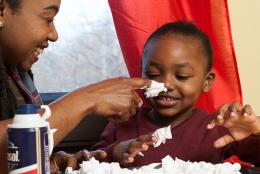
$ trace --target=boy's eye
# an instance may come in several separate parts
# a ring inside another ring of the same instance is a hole
[[[191,76],[183,75],[178,75],[175,77],[179,80],[188,80],[190,77]]]
[[[154,78],[160,76],[160,73],[146,73],[149,79],[150,78]]]

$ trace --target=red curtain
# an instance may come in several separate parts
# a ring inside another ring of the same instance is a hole
[[[141,73],[140,69],[141,57],[141,53],[146,40],[153,31],[164,23],[179,20],[192,21],[203,31],[209,36],[213,46],[214,56],[214,65],[213,69],[217,74],[215,83],[212,89],[209,93],[201,95],[197,105],[198,107],[202,107],[209,111],[215,111],[222,103],[229,103],[235,100],[242,102],[242,95],[234,50],[232,39],[227,3],[227,0],[145,0],[109,0],[109,4],[111,9],[119,41],[128,70],[131,77],[140,77]]]

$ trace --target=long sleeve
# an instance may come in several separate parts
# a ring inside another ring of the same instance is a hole
[[[112,152],[114,147],[118,142],[116,140],[116,124],[110,121],[104,130],[100,138],[100,141],[90,149],[93,150],[102,150],[106,152],[107,154],[107,158],[103,161],[109,162],[113,161]]]
[[[237,142],[237,145],[232,148],[230,152],[231,153],[235,155],[239,156],[240,159],[246,162],[248,162],[258,167],[260,167],[260,135],[253,135],[241,141]]]
[[[139,127],[140,126],[144,124],[143,122],[145,121],[141,121],[138,119],[136,115],[131,117],[128,121],[119,123],[110,122],[106,127],[103,132],[98,143],[91,148],[91,150],[102,150],[106,152],[107,152],[107,158],[103,161],[109,162],[113,162],[113,150],[115,146],[116,145],[120,142],[134,138],[139,137],[140,133],[138,133]],[[141,114],[143,113],[138,111],[137,114]],[[145,132],[143,132],[140,134],[145,134]]]

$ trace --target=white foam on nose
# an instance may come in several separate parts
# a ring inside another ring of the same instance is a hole
[[[164,83],[162,83],[152,80],[151,82],[151,86],[147,88],[146,89],[145,93],[144,93],[146,98],[154,97],[159,96],[157,95],[161,92],[166,92],[167,90],[165,87]]]

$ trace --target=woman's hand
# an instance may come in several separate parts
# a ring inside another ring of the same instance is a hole
[[[244,139],[251,135],[256,135],[260,134],[260,117],[257,117],[254,113],[250,105],[246,105],[242,107],[238,102],[234,102],[230,105],[222,105],[218,111],[218,114],[216,118],[211,121],[208,125],[208,129],[212,129],[216,126],[221,126],[225,127],[229,130],[229,134],[227,134],[216,140],[214,144],[216,148],[222,147],[234,141],[239,141]]]
[[[139,152],[145,151],[149,149],[149,145],[151,145],[156,142],[156,137],[152,136],[151,132],[150,134],[143,135],[138,137],[138,138],[125,141],[121,142],[114,147],[113,152],[113,157],[114,161],[119,162],[122,166],[126,166],[134,161],[135,156],[138,155]]]
[[[86,161],[93,157],[95,157],[95,159],[99,160],[103,159],[107,157],[107,153],[103,151],[99,150],[90,152],[86,150],[82,150],[74,154],[69,154],[63,151],[62,151],[57,152],[51,156],[51,173],[55,173],[64,172],[67,167],[72,167],[73,169],[77,169],[79,165],[77,165],[83,161]]]
[[[141,106],[143,102],[142,101],[135,91],[135,89],[139,89],[141,88],[150,86],[151,82],[150,80],[138,78],[134,78],[130,79],[131,78],[118,77],[120,78],[116,78],[103,81],[86,87],[87,92],[86,97],[88,97],[90,101],[94,103],[94,107],[93,114],[96,115],[100,115],[108,117],[110,120],[119,121],[126,121],[131,116],[136,114],[136,108]]]
[[[110,79],[86,86],[75,90],[71,92],[59,99],[53,102],[49,105],[52,112],[52,116],[48,120],[51,127],[58,129],[58,130],[54,135],[55,143],[58,143],[74,128],[87,116],[105,116],[111,120],[120,121],[126,121],[130,116],[135,115],[136,111],[136,107],[140,107],[142,103],[141,98],[136,94],[135,89],[139,89],[145,87],[145,86],[150,87],[151,81],[146,79],[136,78],[128,78],[120,77],[118,78]]]

